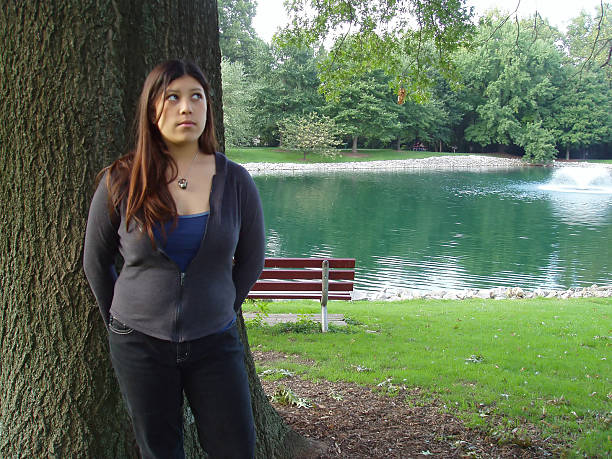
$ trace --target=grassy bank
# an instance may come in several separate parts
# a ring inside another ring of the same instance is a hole
[[[410,159],[417,159],[435,156],[458,155],[465,155],[458,153],[451,153],[445,152],[441,153],[420,151],[397,151],[390,149],[362,149],[358,151],[358,156],[350,156],[350,150],[340,150],[339,154],[333,157],[324,156],[315,154],[308,154],[306,157],[306,163],[319,163],[342,162],[387,160]],[[276,147],[255,147],[251,148],[238,148],[228,149],[227,154],[228,158],[240,163],[257,162],[279,163],[290,162],[299,163],[304,161],[301,153],[287,151]]]
[[[608,457],[612,452],[612,370],[612,301],[608,299],[538,300],[523,300],[407,301],[390,303],[368,302],[331,302],[329,312],[346,314],[352,324],[343,332],[319,334],[316,327],[303,323],[284,332],[277,326],[249,325],[249,339],[252,347],[265,351],[276,351],[300,357],[270,364],[293,371],[308,379],[353,382],[374,387],[383,383],[380,389],[392,395],[396,386],[420,387],[427,396],[441,399],[449,410],[463,418],[468,424],[485,429],[500,441],[527,442],[525,426],[527,422],[541,428],[543,435],[569,446],[569,456]],[[317,302],[272,302],[265,307],[271,312],[315,313],[319,311]],[[250,305],[245,310],[256,311],[257,307]]]

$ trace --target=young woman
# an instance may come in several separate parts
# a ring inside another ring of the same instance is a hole
[[[264,259],[264,232],[262,206],[255,184],[246,170],[217,152],[209,85],[201,71],[193,64],[181,61],[168,61],[157,66],[146,78],[138,106],[136,144],[134,149],[105,169],[91,204],[85,237],[84,270],[108,329],[111,360],[132,421],[138,445],[144,458],[184,458],[182,434],[182,400],[185,393],[194,415],[201,444],[212,458],[248,458],[253,456],[255,437],[248,381],[243,362],[243,348],[236,330],[236,313],[262,270]],[[117,254],[123,257],[123,266],[118,277],[113,267]]]

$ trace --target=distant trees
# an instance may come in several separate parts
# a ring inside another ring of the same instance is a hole
[[[507,145],[514,144],[533,151],[528,142],[537,141],[538,145],[548,145],[547,138],[552,134],[551,107],[559,89],[558,85],[562,78],[562,56],[556,48],[550,30],[535,30],[524,22],[520,23],[522,31],[518,36],[514,24],[507,23],[500,27],[496,25],[500,18],[492,15],[486,25],[481,26],[477,38],[483,43],[473,52],[464,52],[458,61],[463,83],[473,103],[472,108],[476,115],[464,133],[466,139],[484,146],[494,144]],[[526,159],[546,162],[555,157],[554,145],[535,156],[530,153],[526,155]],[[538,140],[537,135],[543,136]]]
[[[542,120],[530,121],[523,124],[516,135],[515,142],[524,148],[525,152],[523,158],[526,161],[534,163],[549,163],[556,157],[557,153],[555,146],[555,139],[553,131],[542,126]]]
[[[252,25],[252,21],[256,13],[256,8],[257,4],[255,0],[217,0],[219,20],[219,42],[222,56],[231,62],[241,62],[248,74],[252,73],[255,64],[254,61],[259,51],[267,45],[258,37]]]
[[[357,141],[359,136],[388,142],[393,139],[393,132],[397,130],[398,124],[398,111],[394,96],[389,87],[386,79],[381,72],[372,72],[361,76],[357,76],[348,81],[335,97],[326,104],[325,111],[343,128],[344,132],[350,136],[353,154],[357,149]]]
[[[559,137],[559,145],[565,150],[566,158],[570,158],[570,150],[583,150],[593,145],[602,144],[607,142],[609,146],[612,141],[612,75],[612,18],[610,14],[610,4],[606,4],[608,14],[591,16],[584,11],[577,17],[572,20],[563,39],[563,43],[567,53],[565,89],[559,95],[559,109],[555,117],[558,123]]]
[[[253,123],[254,115],[253,107],[256,96],[256,85],[250,82],[245,73],[243,64],[239,61],[232,62],[224,57],[221,62],[221,66],[223,87],[223,101],[226,147],[232,147],[252,144],[255,137],[256,136]]]
[[[580,71],[587,69],[601,69],[608,84],[612,84],[612,3],[603,1],[601,7],[596,7],[593,14],[589,14],[584,10],[570,22],[567,32],[563,38],[563,47],[567,49],[572,64]]]
[[[226,124],[230,140],[236,124],[252,134],[229,141],[235,144],[249,144],[255,139],[262,145],[274,146],[280,143],[280,128],[284,120],[314,113],[331,117],[344,130],[346,145],[355,150],[361,146],[411,146],[417,141],[425,143],[430,150],[450,150],[455,145],[459,151],[505,151],[523,154],[526,160],[546,163],[562,153],[567,157],[583,155],[586,150],[597,150],[612,157],[612,122],[609,108],[612,104],[612,64],[608,61],[612,31],[608,3],[604,4],[605,17],[583,13],[572,21],[564,35],[543,20],[504,21],[505,15],[491,11],[476,27],[469,24],[470,11],[458,0],[440,3],[429,0],[404,0],[390,4],[381,0],[335,0],[318,4],[310,20],[296,11],[290,33],[281,34],[270,46],[245,32],[240,40],[254,49],[247,61],[241,61],[236,44],[225,44],[229,60],[243,62],[243,91],[256,94],[253,99],[240,96],[235,99],[253,117],[232,118],[232,108],[228,105]],[[246,31],[250,28],[248,0],[225,0],[219,3],[226,9],[233,3],[242,13]],[[331,46],[317,47],[323,36],[336,37]],[[399,87],[406,93],[405,104],[397,104]],[[306,0],[292,0],[288,3],[297,9]],[[474,43],[469,48],[460,46],[471,37]],[[229,79],[224,85],[231,94]]]
[[[274,45],[269,47],[266,53],[259,56],[261,60],[261,73],[256,76],[259,83],[253,108],[255,116],[254,125],[260,137],[262,143],[266,145],[278,145],[279,139],[279,124],[283,119],[294,115],[299,116],[314,112],[321,113],[325,98],[318,91],[320,83],[317,71],[317,63],[318,53],[311,49],[287,47],[283,48]]]
[[[606,82],[605,72],[601,69],[595,69],[584,72],[580,77],[570,75],[565,84],[565,88],[558,96],[558,110],[554,116],[558,133],[557,143],[564,150],[566,159],[570,159],[570,150],[584,150],[590,146],[610,142],[612,138],[612,93],[610,89],[610,82]]]

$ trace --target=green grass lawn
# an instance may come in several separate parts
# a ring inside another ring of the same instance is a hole
[[[427,396],[442,400],[448,409],[464,419],[468,425],[485,429],[500,441],[518,441],[525,422],[540,426],[543,435],[568,446],[565,455],[580,457],[609,457],[612,453],[612,299],[534,300],[474,300],[460,301],[417,300],[398,302],[330,302],[329,313],[343,313],[353,323],[343,331],[324,334],[316,332],[317,326],[296,326],[284,332],[277,326],[247,325],[250,345],[264,351],[276,351],[301,357],[272,364],[298,373],[304,378],[333,381],[340,380],[375,386],[387,379],[387,389],[402,385],[421,388]],[[315,313],[320,310],[316,301],[269,302],[262,306],[271,312]],[[258,306],[245,305],[246,311],[258,311]],[[305,359],[315,361],[314,366],[304,363]]]
[[[382,160],[411,159],[417,159],[435,156],[458,155],[465,155],[465,153],[454,153],[443,152],[443,153],[419,151],[397,151],[390,149],[360,149],[357,154],[366,156],[346,156],[351,150],[340,150],[340,154],[333,157],[312,154],[306,155],[306,163],[339,162],[367,161]],[[278,163],[289,162],[294,162],[299,163],[304,161],[301,153],[287,151],[276,147],[253,147],[251,148],[236,148],[228,149],[227,154],[228,158],[239,163],[258,162]]]
[[[608,159],[606,160],[588,160],[588,162],[595,163],[603,163],[612,164],[612,159]]]

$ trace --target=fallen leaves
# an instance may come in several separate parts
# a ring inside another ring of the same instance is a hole
[[[481,354],[476,354],[478,355],[472,355],[464,360],[466,364],[472,363],[477,364],[482,363],[486,360],[485,359]]]

